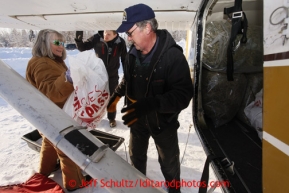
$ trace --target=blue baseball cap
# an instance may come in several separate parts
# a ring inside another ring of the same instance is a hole
[[[138,22],[155,18],[155,14],[151,7],[148,6],[144,4],[138,4],[134,5],[125,9],[123,13],[123,18],[122,23],[116,31],[122,33],[120,32],[125,32],[132,28],[134,24]]]

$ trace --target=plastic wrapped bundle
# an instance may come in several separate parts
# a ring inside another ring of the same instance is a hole
[[[232,24],[228,21],[214,21],[206,24],[205,38],[204,41],[203,62],[203,66],[212,71],[222,72],[226,73],[227,63],[227,50],[228,44],[230,37]],[[262,72],[263,68],[263,40],[262,31],[261,27],[257,26],[249,26],[247,32],[247,43],[243,44],[239,42],[242,36],[243,35],[238,35],[235,41],[235,52],[233,56],[234,60],[234,73],[247,73]]]
[[[237,113],[241,104],[246,90],[247,80],[243,74],[234,74],[234,81],[227,81],[227,77],[225,73],[212,72],[207,70],[203,68],[202,79],[202,92],[203,108],[206,115],[212,120],[214,125],[216,128],[230,121]]]

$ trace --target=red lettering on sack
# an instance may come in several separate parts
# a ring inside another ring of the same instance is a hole
[[[100,107],[95,104],[90,105],[92,106],[92,108],[96,111],[94,112],[98,112]]]
[[[96,92],[100,92],[100,90],[97,90],[97,85],[95,85],[95,87],[94,91]]]
[[[81,100],[81,104],[84,105],[86,104],[85,98],[84,96]]]
[[[94,111],[90,106],[86,106],[85,109],[86,113],[89,117],[93,117]]]
[[[99,96],[100,96],[98,99],[98,103],[102,106],[103,106],[105,102],[108,98],[108,94],[109,93],[105,92],[105,90],[102,92],[101,93]]]
[[[93,93],[93,91],[88,94],[88,99],[91,103],[92,102],[96,100],[93,96],[93,94],[91,98],[90,95],[91,94]]]
[[[108,92],[105,92],[105,89],[102,96],[106,99],[108,99],[109,95]]]
[[[104,104],[105,100],[103,98],[99,98],[98,101],[98,102],[102,107]]]
[[[74,101],[75,101],[73,104],[74,110],[76,111],[80,109],[81,107],[80,101],[79,101],[77,97],[74,97]]]
[[[97,85],[96,85],[94,90],[90,92],[85,96],[87,97],[78,98],[77,93],[78,87],[76,88],[73,106],[74,106],[74,117],[78,116],[82,121],[88,123],[87,126],[95,126],[94,121],[98,122],[102,117],[105,112],[106,108],[102,108],[106,103],[109,97],[109,93],[105,90],[97,90]]]

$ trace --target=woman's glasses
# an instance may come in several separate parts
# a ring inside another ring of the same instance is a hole
[[[60,45],[64,46],[64,42],[62,42],[58,40],[56,40],[52,41],[53,44],[57,46],[62,46]]]
[[[128,37],[132,37],[133,32],[135,31],[138,26],[136,26],[136,28],[130,32],[126,31],[125,33],[126,33]]]

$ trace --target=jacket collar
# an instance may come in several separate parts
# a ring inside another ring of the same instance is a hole
[[[155,44],[151,51],[149,52],[145,58],[146,59],[142,62],[145,63],[150,63],[151,60],[158,46],[159,40],[158,36],[155,43]],[[134,55],[135,57],[139,58],[139,52],[134,46],[130,52],[130,54]]]

